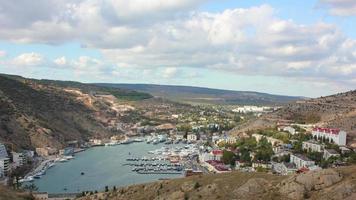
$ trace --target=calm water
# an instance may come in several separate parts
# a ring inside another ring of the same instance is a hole
[[[143,142],[141,143],[134,143],[127,145],[121,145],[106,147],[97,147],[89,149],[76,155],[74,160],[62,163],[57,163],[54,167],[50,168],[42,178],[34,181],[34,184],[38,187],[40,192],[57,193],[68,193],[86,191],[103,190],[105,186],[124,186],[139,183],[149,182],[157,180],[160,178],[174,178],[183,176],[181,174],[157,175],[137,174],[136,172],[132,172],[130,166],[123,166],[124,163],[127,163],[126,158],[130,156],[129,153],[133,156],[139,156],[137,157],[148,156],[147,152],[161,147],[164,145],[162,144],[154,145]],[[81,171],[85,173],[85,175],[81,175]],[[64,188],[68,188],[65,192]]]

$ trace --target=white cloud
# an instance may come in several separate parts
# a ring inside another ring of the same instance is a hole
[[[43,63],[44,62],[44,58],[42,54],[31,52],[33,53],[25,53],[20,55],[16,57],[10,61],[10,64],[17,66],[37,66]]]
[[[322,7],[327,7],[325,8],[329,9],[329,13],[332,15],[343,16],[356,16],[356,1],[354,0],[319,0],[319,5]]]
[[[61,56],[63,57],[56,58],[53,62],[58,65],[61,66],[63,66],[68,64],[68,62],[66,58],[67,57]]]
[[[6,51],[0,50],[0,59],[6,56],[7,54],[7,52]]]
[[[178,69],[174,67],[167,67],[169,68],[165,68],[162,73],[162,77],[168,79],[170,79],[175,78],[178,74]]]

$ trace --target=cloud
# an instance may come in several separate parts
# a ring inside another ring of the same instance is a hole
[[[354,0],[319,0],[318,4],[320,7],[324,7],[328,9],[330,14],[332,15],[341,16],[356,16],[356,1]]]
[[[70,60],[61,56],[48,65],[59,66],[66,66],[78,73],[100,76],[117,75],[135,78],[138,71],[143,71],[147,74],[157,72],[162,77],[170,78],[180,74],[182,68],[189,68],[198,70],[203,68],[224,71],[241,75],[253,75],[274,76],[337,84],[350,85],[356,76],[356,41],[343,34],[336,25],[322,22],[306,25],[298,23],[292,20],[279,18],[274,8],[268,5],[263,5],[247,8],[226,9],[220,12],[209,12],[195,11],[193,10],[205,0],[135,0],[131,1],[115,0],[83,0],[73,1],[39,0],[31,4],[30,10],[28,1],[22,0],[0,2],[0,25],[0,39],[23,43],[35,43],[60,44],[70,42],[78,42],[84,47],[98,49],[103,55],[102,59],[83,56]],[[353,1],[341,0],[339,4],[332,0],[319,0],[320,4],[327,5],[331,12],[340,15],[351,15],[347,8],[354,8]]]
[[[167,69],[166,67],[162,73],[162,77],[167,79],[171,79],[177,76],[178,74],[178,69],[174,67],[168,67]]]
[[[0,59],[6,56],[7,54],[7,52],[6,51],[0,50]]]
[[[62,56],[63,57],[56,58],[53,62],[57,65],[62,66],[67,65],[68,62],[67,61],[66,57]]]
[[[44,60],[44,58],[42,54],[31,52],[33,53],[25,53],[20,55],[16,57],[11,60],[10,60],[9,64],[11,65],[18,66],[37,66],[43,64]]]

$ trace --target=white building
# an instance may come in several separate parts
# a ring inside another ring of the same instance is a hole
[[[258,143],[264,136],[266,138],[268,142],[272,144],[272,146],[280,145],[284,144],[282,140],[281,142],[281,140],[270,137],[265,136],[260,134],[252,134],[252,137],[256,137],[255,138]]]
[[[190,141],[197,141],[197,135],[193,133],[191,133],[187,135],[187,140]]]
[[[298,154],[291,154],[290,157],[290,162],[295,164],[298,170],[299,169],[303,167],[306,167],[307,168],[311,166],[314,166],[315,164],[316,163],[312,160],[302,155]]]
[[[297,133],[295,129],[294,128],[290,126],[287,126],[283,128],[283,131],[289,132],[292,136],[293,135]]]
[[[10,159],[7,157],[4,157],[0,158],[0,175],[3,176],[7,176],[10,170]]]
[[[323,152],[324,148],[324,145],[322,144],[317,143],[319,142],[312,140],[308,140],[310,141],[304,141],[302,144],[302,149],[305,150],[313,152]]]
[[[183,140],[184,139],[184,135],[186,135],[182,132],[178,132],[178,134],[177,132],[175,136],[176,140]]]
[[[4,144],[0,143],[0,158],[8,157],[8,154],[6,148]]]
[[[346,139],[347,133],[344,131],[340,131],[339,129],[321,128],[314,128],[312,132],[313,137],[317,137],[315,138],[320,139],[324,138],[328,140],[330,141],[328,142],[333,142],[338,145],[346,145]]]
[[[325,149],[324,151],[323,158],[326,160],[330,158],[331,157],[339,157],[340,155],[336,150],[332,149]]]
[[[235,109],[231,110],[234,112],[241,113],[257,113],[266,112],[266,111],[271,109],[270,107],[266,107],[252,106],[242,106],[244,107],[239,107]]]
[[[296,165],[293,163],[286,163],[288,162],[279,163],[273,162],[272,165],[272,170],[279,174],[283,175],[287,175],[294,174],[297,170]]]
[[[13,164],[14,167],[20,167],[24,165],[26,161],[26,156],[22,153],[20,153],[12,152]]]

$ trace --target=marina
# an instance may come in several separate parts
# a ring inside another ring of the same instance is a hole
[[[46,161],[38,167],[28,176],[24,178],[23,182],[32,182],[38,187],[40,192],[57,193],[73,193],[91,190],[102,190],[107,186],[124,186],[133,184],[149,182],[157,180],[183,177],[185,174],[185,165],[177,157],[182,156],[182,158],[193,155],[197,149],[194,145],[189,145],[169,143],[165,144],[166,140],[161,140],[156,144],[144,142],[145,140],[138,138],[136,139],[131,139],[119,145],[109,145],[93,147],[83,152],[76,154],[75,157],[64,157]]]

